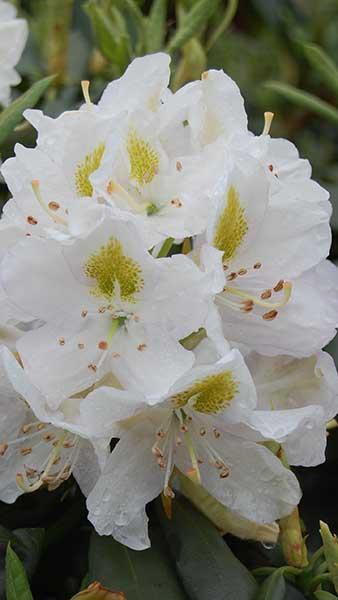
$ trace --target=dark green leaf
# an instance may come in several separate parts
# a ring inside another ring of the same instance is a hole
[[[284,600],[286,592],[286,586],[285,581],[282,570],[277,569],[274,573],[267,578],[261,586],[256,596],[255,595],[255,600]]]
[[[182,498],[176,498],[173,505],[173,518],[169,521],[164,513],[161,503],[157,500],[157,509],[161,524],[171,552],[172,557],[185,589],[189,597],[198,600],[252,600],[257,590],[256,582],[249,572],[232,553],[212,523],[196,510],[192,506],[189,502]]]
[[[335,64],[327,54],[318,46],[314,44],[304,44],[303,49],[305,54],[310,63],[317,72],[321,75],[326,84],[334,93],[338,94],[338,70]]]
[[[182,20],[182,23],[170,41],[167,47],[167,52],[172,53],[182,47],[190,39],[196,35],[203,26],[206,26],[209,19],[214,12],[220,0],[199,0],[188,13],[185,14]]]
[[[164,41],[166,30],[167,2],[167,0],[154,0],[152,5],[147,24],[146,48],[148,53],[156,52],[162,49]]]
[[[52,82],[55,76],[49,76],[35,83],[30,89],[17,99],[13,103],[0,113],[0,146],[7,137],[20,122],[24,111],[29,108],[33,108]]]
[[[5,576],[6,580],[6,594],[7,600],[33,600],[28,581],[24,568],[19,558],[9,544],[8,544],[6,556],[6,572]]]
[[[284,98],[301,107],[309,110],[337,124],[338,122],[338,110],[336,109],[326,102],[309,93],[287,84],[273,81],[265,83],[266,87],[276,92]]]
[[[26,571],[29,576],[33,575],[37,567],[41,554],[45,533],[44,529],[40,528],[23,528],[21,529],[17,529],[13,531],[12,540],[12,545],[15,550],[23,561]]]
[[[140,552],[131,550],[115,541],[112,537],[101,537],[93,532],[90,544],[89,557],[89,573],[86,579],[86,584],[97,581],[107,588],[124,592],[128,600],[174,600],[187,600],[168,557],[168,551],[163,542],[160,532],[153,529],[151,537],[152,541],[152,548]]]

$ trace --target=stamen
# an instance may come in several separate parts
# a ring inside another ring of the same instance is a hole
[[[39,180],[32,180],[31,183],[32,188],[35,196],[37,200],[41,207],[55,223],[60,224],[66,226],[68,222],[59,216],[53,213],[44,202],[41,193]]]
[[[88,106],[93,104],[92,103],[90,97],[89,90],[90,82],[87,80],[82,80],[81,83],[82,92],[84,97],[85,102]]]
[[[0,456],[4,456],[5,453],[8,448],[8,444],[4,443],[0,444]]]
[[[265,112],[264,115],[264,120],[265,122],[264,127],[262,133],[262,135],[266,135],[269,134],[269,133],[273,118],[274,118],[274,113],[270,112]]]
[[[263,314],[262,317],[265,320],[272,320],[276,318],[278,314],[278,311],[276,310],[272,310],[268,312]]]
[[[283,299],[275,303],[271,302],[267,302],[257,297],[239,289],[233,287],[225,286],[224,291],[229,293],[232,295],[240,297],[246,300],[252,300],[254,304],[255,304],[264,308],[276,309],[285,306],[289,300],[291,295],[292,287],[291,282],[283,281],[283,290],[284,294]],[[221,300],[223,296],[219,296]]]
[[[133,198],[118,182],[114,180],[110,180],[107,189],[108,193],[111,195],[114,193],[118,195],[120,199],[126,202],[128,206],[137,212],[141,213],[148,208],[148,203],[140,203],[136,202]]]

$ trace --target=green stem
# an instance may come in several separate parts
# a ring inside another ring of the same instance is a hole
[[[174,241],[174,240],[175,239],[170,237],[166,239],[161,248],[157,256],[157,258],[167,257],[167,256],[171,249]]]
[[[228,27],[232,21],[234,17],[237,10],[238,4],[238,0],[229,0],[223,19],[219,25],[214,31],[210,37],[206,44],[206,52],[209,52],[212,47],[220,36]]]

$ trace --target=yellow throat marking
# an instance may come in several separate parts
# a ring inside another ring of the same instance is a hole
[[[105,149],[105,145],[101,142],[92,152],[86,155],[82,162],[78,164],[75,173],[75,182],[77,194],[80,196],[87,196],[91,197],[93,193],[93,188],[91,183],[89,179],[90,175],[98,169],[100,165]]]
[[[224,253],[223,259],[225,262],[233,259],[238,249],[242,243],[248,231],[248,226],[244,208],[240,205],[239,195],[234,186],[230,186],[227,195],[227,199],[225,207],[218,220],[215,231],[213,245],[218,249]]]
[[[192,400],[189,404],[196,410],[203,413],[212,414],[216,414],[222,411],[230,405],[238,391],[239,386],[235,379],[231,370],[226,370],[219,373],[211,375],[199,380],[196,380],[191,387],[171,397],[171,399],[177,409],[185,406],[191,398]]]
[[[146,141],[139,137],[135,130],[131,130],[127,139],[127,148],[130,164],[130,175],[132,179],[136,180],[139,186],[143,186],[150,183],[158,172],[159,162],[159,156],[155,149]]]
[[[92,254],[86,263],[84,269],[87,276],[96,280],[96,286],[90,291],[93,295],[111,300],[114,295],[117,282],[119,284],[121,299],[130,302],[135,302],[135,294],[143,288],[144,282],[140,265],[132,258],[124,254],[122,244],[118,239],[111,237],[106,245],[102,246],[96,253]]]

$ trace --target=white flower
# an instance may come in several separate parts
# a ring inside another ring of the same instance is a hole
[[[163,53],[135,59],[122,77],[108,86],[97,108],[105,113],[109,107],[109,114],[116,114],[117,107],[125,107],[128,114],[126,119],[122,119],[120,129],[114,128],[107,142],[107,149],[100,166],[92,175],[90,180],[96,193],[119,211],[127,211],[135,214],[142,227],[146,232],[148,246],[151,247],[170,236],[179,239],[202,232],[206,226],[210,193],[216,177],[222,172],[224,160],[217,145],[200,150],[190,143],[190,136],[186,132],[189,128],[188,115],[192,104],[196,105],[197,97],[193,87],[173,95],[166,87],[169,77],[169,57]],[[148,80],[154,74],[154,80]]]
[[[249,426],[259,431],[260,435],[256,439],[272,439],[278,441],[282,444],[289,463],[293,465],[313,466],[325,461],[325,452],[327,436],[326,428],[327,422],[338,413],[338,378],[333,359],[326,352],[320,352],[315,355],[302,359],[295,359],[286,356],[266,357],[251,352],[245,359],[255,383],[258,397],[258,403],[257,410],[253,412],[248,420]]]
[[[216,302],[222,316],[224,333],[227,339],[243,343],[264,354],[290,354],[294,356],[310,355],[334,336],[337,324],[338,308],[337,298],[338,288],[337,268],[323,261],[327,255],[331,240],[329,221],[331,210],[327,192],[309,178],[298,179],[281,186],[272,193],[267,173],[257,160],[238,151],[231,159],[234,163],[229,174],[218,187],[215,205],[212,211],[206,238],[208,244],[201,247],[201,260],[207,270],[214,271],[214,291],[218,292]]]
[[[142,398],[127,393],[124,402],[121,391],[117,397],[115,389],[102,387],[90,393],[81,403],[82,419],[93,437],[108,436],[110,431],[121,439],[108,459],[101,476],[88,498],[89,517],[100,534],[110,534],[129,545],[134,543],[129,538],[130,527],[134,536],[136,524],[140,532],[139,546],[146,547],[146,522],[144,518],[144,506],[162,491],[169,496],[173,495],[170,480],[174,466],[189,476],[200,481],[209,493],[225,505],[250,519],[261,522],[269,522],[290,512],[300,499],[299,487],[296,479],[268,449],[232,433],[234,423],[242,422],[243,416],[254,408],[256,403],[255,388],[240,353],[234,349],[213,365],[196,366],[183,376],[155,406],[146,406]],[[121,420],[121,405],[125,413],[127,404],[132,418]]]
[[[0,0],[0,104],[7,105],[10,99],[10,86],[17,85],[22,80],[14,68],[19,60],[27,40],[28,32],[27,24],[25,20],[16,18],[16,10],[14,6],[8,2]]]
[[[162,393],[193,364],[193,354],[182,347],[178,341],[203,325],[208,313],[210,297],[208,278],[185,256],[155,259],[148,253],[134,224],[130,221],[113,218],[108,208],[102,222],[85,238],[62,244],[53,240],[27,237],[9,250],[1,265],[2,284],[11,303],[29,315],[29,319],[41,319],[46,325],[24,335],[16,344],[26,371],[33,382],[45,395],[50,406],[57,407],[64,398],[88,387],[112,370],[123,385],[139,387],[151,395]]]
[[[0,499],[5,502],[13,503],[20,494],[34,491],[45,485],[50,490],[56,488],[73,474],[77,480],[84,494],[89,494],[95,484],[100,472],[99,464],[93,447],[89,441],[77,435],[75,422],[77,417],[79,400],[67,400],[57,412],[48,411],[44,399],[38,391],[28,380],[26,375],[14,357],[6,348],[2,347],[0,351],[0,403],[1,409],[0,438]]]
[[[102,115],[93,104],[89,104],[76,111],[65,112],[55,119],[45,116],[40,110],[28,110],[24,113],[27,120],[31,122],[38,131],[38,139],[36,148],[27,148],[19,144],[15,146],[16,156],[5,161],[0,170],[13,196],[5,205],[4,212],[6,221],[20,228],[30,235],[52,237],[60,239],[86,232],[95,221],[95,215],[99,208],[90,180],[90,175],[99,167],[106,150],[106,141],[110,132],[117,124],[112,118]],[[91,221],[85,218],[87,214],[91,214]]]

